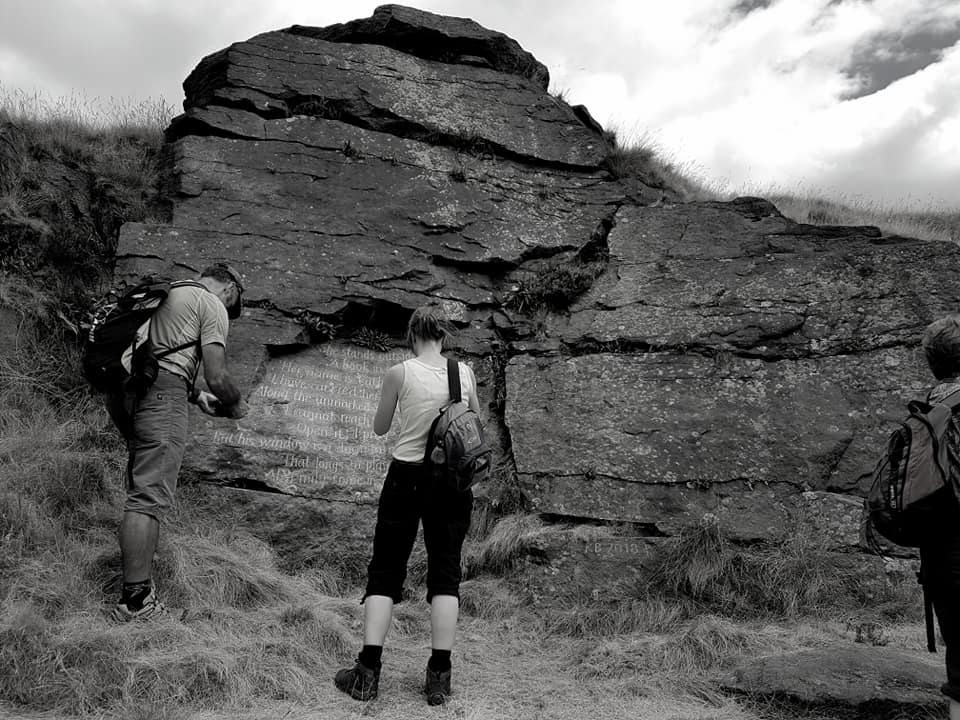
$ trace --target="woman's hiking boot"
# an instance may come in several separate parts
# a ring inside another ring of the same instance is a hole
[[[432,706],[440,705],[446,703],[451,693],[451,670],[439,671],[435,671],[428,666],[426,670],[425,684],[423,690],[427,698],[428,704]]]
[[[334,680],[336,687],[356,700],[367,701],[372,700],[377,697],[381,667],[369,668],[363,665],[358,659],[353,668],[340,669],[336,674]]]

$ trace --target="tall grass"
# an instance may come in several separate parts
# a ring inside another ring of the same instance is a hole
[[[38,404],[38,398],[53,408],[77,408],[90,395],[80,382],[77,334],[78,330],[74,320],[65,316],[61,298],[32,279],[0,272],[0,310],[7,319],[7,333],[0,356],[0,390],[4,410],[0,415],[0,443],[16,436],[19,423],[39,423],[42,427],[49,422]]]
[[[133,135],[154,141],[160,140],[164,129],[176,112],[174,107],[162,98],[148,98],[141,100],[111,97],[107,98],[93,97],[79,93],[56,97],[40,92],[29,92],[16,88],[9,88],[0,83],[0,117],[13,123],[38,125],[53,143],[70,146],[104,134]]]
[[[824,225],[876,226],[885,234],[928,240],[960,243],[960,207],[950,208],[939,206],[926,207],[904,204],[897,208],[864,198],[842,196],[830,198],[820,197],[808,192],[798,191],[794,193],[773,192],[766,197],[787,217],[801,223]]]
[[[916,582],[879,579],[867,583],[868,577],[882,573],[878,565],[867,562],[867,557],[853,562],[831,550],[800,516],[780,540],[746,544],[733,542],[724,532],[714,517],[708,515],[704,520],[666,542],[640,592],[687,603],[695,610],[716,613],[735,619],[765,619],[794,620],[803,616],[833,616],[855,614],[874,617],[880,613],[894,617],[915,617],[921,606]]]
[[[603,165],[613,177],[622,181],[638,180],[651,187],[663,191],[662,199],[684,202],[712,200],[730,200],[739,195],[758,195],[771,201],[783,215],[799,223],[818,225],[875,226],[885,234],[919,239],[960,243],[960,205],[951,206],[920,203],[908,198],[898,203],[882,202],[863,197],[799,186],[794,189],[772,186],[732,189],[727,182],[710,179],[702,169],[689,162],[680,162],[648,132],[625,133],[614,127],[606,133],[612,150]]]
[[[158,191],[160,146],[173,109],[163,101],[124,102],[74,95],[57,99],[0,86],[0,271],[28,277],[57,299],[62,312],[73,319],[79,318],[112,270],[119,228],[124,222],[162,219],[166,212]]]
[[[0,376],[0,402],[19,397],[20,413],[3,413],[0,446],[0,668],[0,700],[29,710],[131,717],[163,699],[168,712],[189,707],[241,707],[270,698],[316,698],[316,676],[326,674],[354,641],[335,605],[308,578],[281,573],[271,548],[246,532],[198,522],[189,512],[174,516],[165,527],[155,565],[155,579],[173,616],[148,625],[114,625],[105,614],[119,590],[121,562],[115,532],[122,502],[123,452],[117,434],[105,427],[105,414],[89,400],[56,407],[32,387]]]
[[[496,575],[503,575],[508,573],[514,568],[517,561],[535,549],[539,540],[558,531],[547,526],[534,515],[522,514],[513,514],[504,517],[493,523],[490,529],[480,538],[470,537],[464,545],[462,563],[465,577],[470,578],[485,573]]]
[[[612,127],[605,133],[611,150],[604,162],[604,168],[616,179],[624,181],[639,180],[648,186],[662,191],[661,199],[673,199],[673,195],[682,202],[722,199],[726,194],[718,183],[711,181],[690,163],[678,163],[648,132],[625,138],[625,133]]]
[[[759,645],[758,634],[725,618],[706,614],[702,614],[674,627],[671,633],[636,635],[625,638],[612,637],[595,644],[585,643],[580,644],[576,672],[579,677],[620,677],[638,674],[678,676],[689,678],[700,676],[718,670],[747,651]]]

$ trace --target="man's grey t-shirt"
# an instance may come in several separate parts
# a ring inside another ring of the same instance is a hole
[[[226,307],[214,294],[202,287],[191,285],[173,286],[166,300],[151,318],[150,335],[157,353],[199,339],[201,345],[218,344],[225,347],[229,324]],[[191,382],[194,380],[202,355],[198,347],[192,346],[158,359],[160,367]]]

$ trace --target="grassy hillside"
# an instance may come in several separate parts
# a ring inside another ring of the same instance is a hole
[[[867,642],[920,645],[919,603],[914,582],[866,585],[853,566],[838,566],[802,526],[788,544],[739,547],[709,523],[667,543],[663,557],[629,603],[590,601],[544,609],[532,606],[518,579],[527,553],[540,536],[561,531],[531,516],[478,517],[464,556],[463,619],[454,658],[456,694],[450,707],[428,711],[417,691],[430,644],[428,611],[420,600],[401,605],[388,644],[380,699],[366,707],[338,693],[331,684],[334,670],[353,659],[360,642],[360,584],[367,551],[311,543],[311,557],[287,563],[281,541],[249,520],[252,496],[183,479],[179,509],[162,530],[156,581],[173,615],[150,624],[118,626],[105,615],[119,592],[120,560],[115,534],[122,506],[124,449],[98,402],[78,380],[75,326],[84,306],[110,271],[120,222],[164,216],[157,189],[156,158],[168,110],[150,104],[106,120],[85,114],[83,103],[43,109],[9,93],[0,104],[0,312],[11,312],[17,326],[0,352],[0,685],[0,716],[160,719],[359,717],[559,718],[612,717],[732,720],[765,716],[763,705],[719,694],[712,681],[742,655],[817,645],[835,638],[867,637]],[[410,569],[415,596],[423,597],[422,557]]]
[[[100,289],[102,281],[112,273],[118,231],[123,222],[164,217],[164,209],[158,194],[158,161],[164,128],[173,112],[166,103],[146,101],[138,104],[102,103],[79,96],[55,100],[8,90],[0,86],[0,272],[28,280],[31,286],[50,295],[69,320],[76,320]]]
[[[876,226],[885,234],[956,243],[960,242],[960,206],[950,207],[932,205],[925,207],[905,202],[901,206],[877,203],[863,198],[849,197],[832,198],[809,192],[788,192],[779,188],[772,188],[767,191],[734,192],[723,184],[707,178],[701,170],[686,163],[679,163],[649,137],[643,135],[629,143],[619,141],[616,132],[608,132],[608,138],[614,148],[605,166],[614,177],[625,179],[635,178],[655,188],[671,188],[683,202],[710,200],[730,200],[738,194],[760,195],[773,203],[782,214],[797,222],[816,225]]]

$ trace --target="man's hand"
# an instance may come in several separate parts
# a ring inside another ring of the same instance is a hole
[[[226,417],[234,419],[239,419],[245,416],[248,411],[248,404],[242,399],[235,404],[228,407],[219,406],[218,415],[222,417]]]
[[[200,391],[196,400],[196,404],[201,411],[208,415],[215,416],[221,413],[221,404],[214,394],[204,391]]]

